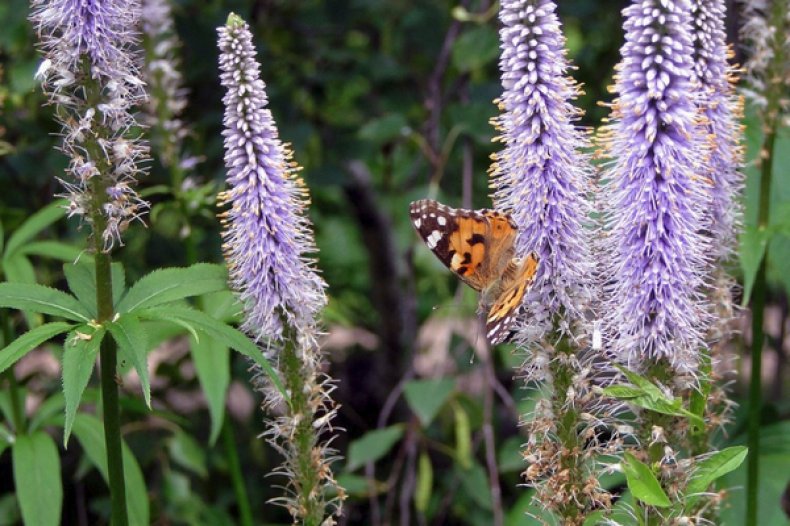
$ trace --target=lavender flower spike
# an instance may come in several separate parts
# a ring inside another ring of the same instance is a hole
[[[577,149],[589,144],[585,134],[573,124],[580,112],[569,102],[579,94],[576,84],[567,74],[568,64],[565,54],[565,42],[556,13],[556,4],[550,0],[503,0],[500,11],[502,52],[500,62],[504,92],[499,102],[503,113],[495,123],[501,132],[504,150],[498,154],[491,170],[495,207],[511,214],[519,229],[517,253],[523,255],[533,250],[538,253],[541,263],[533,290],[525,301],[530,311],[531,324],[537,324],[541,331],[549,330],[559,314],[560,331],[567,332],[570,322],[583,320],[582,313],[590,298],[591,266],[589,229],[585,228],[591,209],[588,201],[590,169],[589,159]]]
[[[666,359],[676,370],[692,372],[696,366],[698,349],[702,348],[707,319],[701,293],[709,244],[703,233],[705,209],[709,207],[709,181],[704,175],[705,141],[697,121],[694,85],[694,43],[691,31],[691,6],[689,0],[636,0],[624,10],[626,37],[617,71],[615,87],[619,97],[613,104],[613,122],[607,131],[608,154],[615,159],[605,176],[610,180],[607,224],[611,246],[609,278],[611,282],[606,311],[611,313],[609,331],[614,350],[622,361],[637,364],[647,359]]]
[[[291,153],[280,140],[270,111],[266,109],[267,99],[248,25],[232,14],[227,25],[219,28],[221,82],[226,91],[224,125],[228,189],[220,199],[231,207],[225,216],[224,249],[230,269],[230,277],[246,308],[244,329],[257,339],[266,337],[281,341],[285,322],[301,334],[315,325],[316,316],[326,303],[324,282],[313,267],[313,261],[307,256],[316,250],[305,211],[307,196],[291,160]]]
[[[37,73],[51,102],[58,106],[57,116],[64,126],[63,150],[71,159],[68,171],[74,180],[63,182],[70,198],[69,215],[80,215],[95,228],[99,249],[109,251],[132,220],[139,218],[148,206],[132,189],[141,170],[140,163],[147,158],[147,146],[132,130],[137,126],[131,110],[146,100],[144,82],[139,78],[138,61],[134,48],[137,36],[134,31],[139,14],[139,2],[126,0],[33,0],[31,18],[37,29],[45,58]]]
[[[739,144],[739,134],[741,130],[738,120],[742,113],[742,98],[737,96],[734,89],[735,75],[727,60],[730,53],[727,47],[725,27],[726,7],[724,0],[693,0],[692,14],[696,44],[695,71],[701,92],[701,104],[708,136],[710,152],[707,175],[711,181],[711,204],[709,212],[709,228],[713,239],[713,249],[720,258],[725,258],[731,254],[735,245],[735,235],[740,219],[740,211],[736,197],[740,193],[743,182],[739,169],[742,159],[742,150]]]

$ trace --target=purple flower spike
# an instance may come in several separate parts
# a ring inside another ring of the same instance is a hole
[[[709,212],[709,227],[713,240],[713,249],[720,258],[725,258],[731,254],[735,245],[735,234],[740,221],[740,211],[736,198],[742,187],[742,176],[739,171],[742,153],[739,143],[740,126],[737,121],[741,113],[742,101],[734,92],[734,73],[727,61],[729,53],[726,42],[725,22],[726,8],[724,0],[693,0],[693,23],[696,42],[695,71],[701,92],[701,105],[710,142],[710,156],[708,162],[708,176],[711,180],[711,204]]]
[[[308,201],[305,189],[296,174],[297,167],[291,160],[291,153],[278,137],[278,132],[270,111],[266,108],[267,98],[248,25],[232,14],[227,25],[219,28],[221,83],[226,88],[224,126],[225,160],[229,188],[220,199],[230,207],[224,218],[224,248],[232,282],[244,303],[246,315],[243,328],[257,340],[266,337],[281,341],[285,322],[300,334],[310,333],[319,312],[325,305],[324,282],[313,267],[313,261],[307,255],[316,251],[305,209]]]
[[[679,371],[694,371],[707,319],[701,293],[709,246],[703,231],[710,187],[708,178],[703,175],[706,146],[701,128],[697,123],[694,75],[694,41],[691,32],[691,3],[687,0],[637,0],[624,10],[626,39],[616,77],[616,91],[619,96],[613,106],[613,122],[607,132],[609,155],[615,159],[606,175],[609,180],[608,226],[611,252],[608,256],[610,288],[605,312],[609,313],[609,331],[615,353],[625,362],[637,364],[647,359],[665,359]]]
[[[496,122],[505,146],[492,167],[495,207],[511,214],[519,229],[516,252],[522,256],[533,250],[537,252],[541,261],[536,283],[525,302],[530,312],[530,325],[538,325],[540,333],[550,329],[555,318],[559,314],[560,331],[568,331],[568,322],[582,320],[582,313],[590,298],[591,271],[590,232],[585,226],[589,219],[590,166],[588,157],[577,149],[588,145],[588,138],[573,124],[580,112],[569,102],[578,95],[578,87],[567,75],[568,65],[563,37],[554,2],[549,0],[502,0],[500,16],[503,26],[500,31],[502,53],[500,63],[504,92],[500,102],[503,113]]]

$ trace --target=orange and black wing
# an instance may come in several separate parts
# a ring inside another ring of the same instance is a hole
[[[520,264],[517,271],[511,280],[506,283],[503,290],[491,307],[486,322],[486,334],[489,342],[493,345],[503,342],[509,337],[512,325],[516,318],[525,295],[533,285],[538,267],[538,257],[533,251]]]
[[[487,210],[478,211],[451,208],[432,200],[421,200],[412,203],[410,207],[410,217],[416,229],[426,244],[442,262],[475,290],[481,291],[493,281],[500,277],[501,269],[495,260],[505,244],[511,250],[516,228],[505,214]]]

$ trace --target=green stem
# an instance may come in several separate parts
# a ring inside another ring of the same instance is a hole
[[[574,497],[557,506],[557,513],[563,520],[563,524],[576,524],[582,521],[580,516],[592,508],[592,503],[586,499],[582,500],[585,496],[583,490],[585,482],[585,477],[582,468],[583,443],[578,433],[580,422],[579,411],[575,409],[572,402],[569,408],[567,397],[569,389],[572,385],[575,372],[570,360],[556,360],[552,368],[552,374],[554,378],[552,393],[552,403],[554,414],[558,415],[557,428],[557,436],[561,444],[560,471],[567,472],[567,479],[563,484],[565,493]],[[556,347],[557,354],[573,355],[573,349],[564,337]],[[584,507],[580,509],[576,500],[580,500]]]
[[[240,524],[243,526],[252,526],[254,523],[250,504],[243,478],[232,426],[228,418],[226,417],[223,424],[222,433],[223,442],[229,469],[240,515]]]
[[[301,519],[302,526],[319,526],[324,520],[325,505],[320,486],[321,474],[315,463],[314,450],[318,439],[313,424],[315,415],[310,403],[310,393],[305,391],[305,385],[312,383],[311,373],[303,363],[298,354],[296,334],[292,330],[287,332],[281,360],[285,390],[291,397],[288,409],[291,419],[297,421],[291,437],[284,437],[288,442],[291,468],[296,492],[296,511],[300,516],[293,519]]]
[[[116,381],[117,357],[116,342],[111,338],[106,338],[102,341],[100,350],[101,364],[101,385],[104,429],[113,526],[128,526],[120,424],[120,411],[118,385]],[[109,255],[101,251],[101,247],[97,247],[95,258],[98,322],[104,322],[112,319],[113,313],[112,293],[111,260]],[[101,243],[100,230],[96,229],[94,232],[95,244]]]
[[[747,526],[757,526],[759,473],[760,430],[762,407],[762,351],[764,343],[763,323],[766,298],[766,270],[768,255],[768,245],[766,245],[756,277],[751,301],[752,325],[751,374],[749,392],[748,439],[749,452],[747,474],[747,498],[746,521]],[[762,230],[768,228],[773,157],[776,133],[776,120],[769,128],[763,143],[763,150],[767,155],[762,159],[760,189],[760,199],[758,215],[758,228]]]

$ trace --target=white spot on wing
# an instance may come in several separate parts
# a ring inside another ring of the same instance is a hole
[[[439,231],[435,230],[426,238],[426,244],[430,249],[434,249],[437,245],[439,241],[442,237],[442,235]]]
[[[447,222],[446,218],[443,216],[439,216],[437,219],[438,224],[441,226],[445,226]]]

